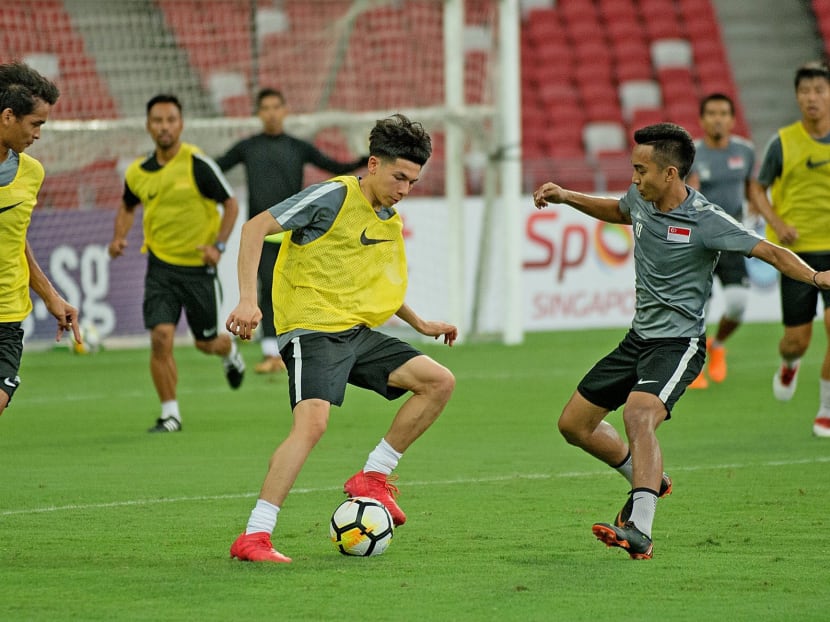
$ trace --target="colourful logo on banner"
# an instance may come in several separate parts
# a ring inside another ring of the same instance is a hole
[[[627,261],[633,249],[633,237],[630,227],[609,223],[599,222],[594,230],[593,243],[600,263],[613,268],[619,267]]]

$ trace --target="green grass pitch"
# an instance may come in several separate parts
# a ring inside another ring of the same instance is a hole
[[[591,523],[611,520],[624,500],[628,485],[619,475],[564,442],[555,429],[555,419],[583,373],[622,338],[623,329],[527,334],[524,345],[463,344],[453,348],[425,344],[425,351],[455,372],[458,389],[442,417],[409,451],[399,466],[400,503],[409,517],[383,556],[368,559],[339,556],[328,539],[327,519],[342,498],[341,483],[359,468],[386,429],[396,406],[368,392],[350,389],[343,408],[333,409],[328,432],[313,452],[281,514],[274,545],[295,560],[291,565],[256,565],[229,560],[228,547],[245,525],[272,451],[291,425],[285,377],[248,376],[238,393],[227,389],[218,360],[201,355],[191,346],[177,347],[184,432],[154,436],[145,432],[159,413],[149,375],[147,350],[107,351],[80,357],[63,350],[24,353],[21,388],[0,420],[0,620],[393,620],[397,621],[702,620],[825,620],[830,603],[827,593],[830,511],[830,440],[813,438],[810,425],[818,404],[818,370],[825,343],[818,325],[792,402],[776,403],[770,391],[781,327],[763,324],[743,327],[729,343],[728,380],[705,391],[687,393],[658,432],[675,493],[659,502],[654,528],[655,558],[639,563],[593,539]],[[242,346],[249,367],[258,360],[258,344]],[[619,412],[608,419],[619,427]]]

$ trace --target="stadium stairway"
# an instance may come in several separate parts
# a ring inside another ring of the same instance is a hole
[[[70,15],[75,28],[83,35],[88,52],[94,56],[99,73],[106,81],[113,95],[118,100],[122,117],[144,117],[144,103],[157,92],[183,93],[201,93],[200,97],[185,102],[189,117],[215,116],[216,112],[209,96],[200,86],[198,75],[191,71],[186,51],[178,46],[153,1],[114,2],[110,0],[64,0],[65,9]],[[160,65],[169,70],[158,71]]]
[[[752,0],[711,0],[718,16],[735,80],[739,88],[743,106],[756,148],[762,150],[767,141],[778,128],[795,120],[800,116],[794,99],[793,80],[795,69],[804,62],[823,58],[822,42],[816,30],[815,19],[808,0]]]

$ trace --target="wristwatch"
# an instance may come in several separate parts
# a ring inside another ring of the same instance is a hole
[[[218,241],[214,243],[214,247],[220,252],[220,254],[225,252],[226,248],[226,244],[224,242]]]

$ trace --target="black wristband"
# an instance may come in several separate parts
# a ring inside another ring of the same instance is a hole
[[[813,275],[812,280],[815,286],[816,287],[820,289],[820,287],[817,282],[816,278],[819,271],[815,271]]]

